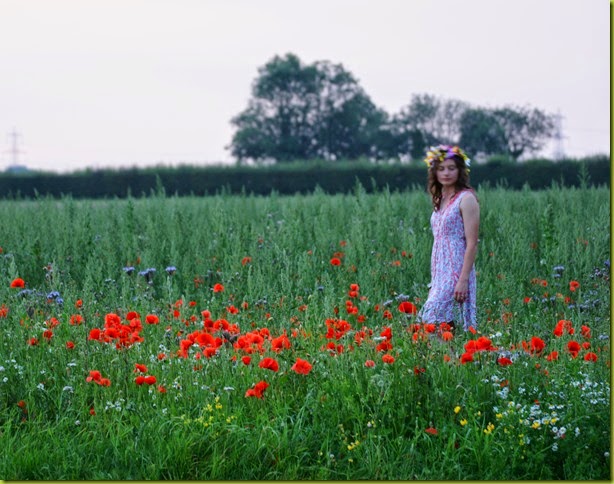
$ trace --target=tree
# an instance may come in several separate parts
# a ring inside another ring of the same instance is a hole
[[[503,127],[499,123],[497,119],[490,110],[477,108],[470,108],[465,111],[460,119],[460,136],[459,143],[467,153],[470,153],[472,157],[476,157],[507,153],[507,141]]]
[[[505,133],[507,153],[516,160],[526,153],[534,153],[540,150],[552,136],[554,132],[554,117],[536,108],[524,107],[514,108],[509,106],[493,110],[492,114]]]
[[[429,94],[417,94],[412,96],[410,103],[399,112],[393,119],[398,131],[404,133],[408,141],[410,154],[412,159],[418,159],[422,158],[428,146],[438,144],[457,144],[460,134],[460,119],[467,107],[466,103],[452,99],[442,99]]]
[[[376,151],[375,141],[377,132],[386,118],[386,113],[376,108],[354,77],[340,65],[322,61],[304,66],[296,55],[288,54],[283,58],[276,56],[261,68],[252,88],[252,96],[245,111],[233,118],[232,123],[237,129],[231,141],[231,152],[239,161],[272,159],[279,162],[320,157],[325,159],[354,158],[369,156]]]

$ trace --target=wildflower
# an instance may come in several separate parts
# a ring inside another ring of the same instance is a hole
[[[465,426],[468,422],[467,419],[461,419],[459,423],[460,423],[461,426]]]
[[[371,368],[375,366],[375,362],[372,360],[367,360],[365,363],[365,367]]]
[[[494,429],[496,427],[490,422],[489,422],[486,429],[484,429],[484,433],[487,435],[490,435]]]
[[[554,361],[558,360],[559,353],[557,352],[559,351],[552,351],[546,358],[547,361]]]
[[[74,342],[70,341],[67,341],[65,345],[66,349],[70,350],[74,349],[75,345]]]
[[[596,354],[593,352],[587,352],[584,356],[584,360],[587,361],[596,362],[598,358]]]
[[[574,341],[569,341],[567,345],[567,349],[573,358],[576,358],[580,350],[580,346],[578,342]]]
[[[221,283],[216,283],[213,287],[213,289],[212,289],[214,293],[218,293],[223,292],[225,288],[224,287]]]
[[[417,313],[417,309],[415,305],[412,303],[408,301],[404,301],[399,304],[398,309],[402,313],[415,315]]]
[[[25,281],[22,279],[20,278],[16,278],[11,282],[10,287],[13,288],[24,288],[25,286]]]
[[[78,314],[73,314],[75,315],[71,315],[69,322],[70,325],[80,325],[83,323],[84,319],[82,315]]]
[[[334,257],[330,259],[330,264],[334,266],[339,266],[341,265],[341,261],[338,257]]]
[[[301,374],[307,375],[311,370],[312,369],[312,365],[307,361],[300,358],[297,358],[295,363],[294,364],[291,368],[291,370],[295,371],[296,373]]]
[[[171,276],[174,275],[177,270],[178,269],[174,266],[169,266],[165,268],[165,270],[167,273],[167,274]]]
[[[429,427],[425,429],[425,432],[431,435],[438,435],[438,433],[437,429],[432,427]]]
[[[246,256],[242,258],[241,264],[244,266],[252,262],[252,258],[248,256]]]
[[[572,280],[569,284],[569,289],[571,292],[575,292],[580,286],[579,282]]]
[[[131,266],[126,266],[128,267],[123,267],[122,271],[128,275],[131,275],[136,270],[135,267]]]
[[[536,337],[532,337],[531,341],[530,348],[532,354],[541,354],[541,353],[545,347],[545,342],[540,338]]]
[[[456,406],[454,409],[454,413],[457,414],[461,411],[461,407],[460,406]]]
[[[148,371],[147,367],[146,366],[142,364],[136,363],[134,372],[147,373]]]
[[[33,337],[28,340],[28,345],[30,346],[34,346],[38,345],[39,342],[37,338],[35,337]]]
[[[473,362],[473,353],[467,352],[465,352],[462,356],[461,354],[460,360],[461,364],[464,364],[469,362]]]
[[[260,381],[259,383],[255,384],[253,388],[248,389],[246,392],[245,397],[250,397],[263,398],[263,394],[266,389],[269,385],[268,383],[264,381]]]
[[[382,362],[388,364],[392,364],[395,362],[395,358],[391,355],[390,354],[386,354],[382,356]]]
[[[145,318],[145,322],[148,324],[153,324],[151,325],[159,324],[159,317],[156,315],[152,314],[148,314]]]
[[[506,357],[500,357],[497,361],[497,363],[501,366],[508,366],[512,364],[513,363],[512,360]]]
[[[275,359],[268,357],[260,361],[259,366],[261,368],[270,370],[276,372],[279,370],[279,365],[278,363]]]

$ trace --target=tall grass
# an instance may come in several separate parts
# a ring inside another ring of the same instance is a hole
[[[206,198],[151,197],[142,199],[87,201],[45,199],[0,203],[0,306],[0,447],[0,475],[6,479],[404,479],[610,479],[610,210],[608,190],[594,188],[516,192],[490,188],[478,191],[482,214],[478,258],[478,334],[460,332],[446,342],[397,308],[405,299],[420,307],[427,297],[431,243],[429,198],[420,192],[366,194],[358,185],[353,195],[241,196],[220,195]],[[116,314],[127,326],[129,313],[143,340],[124,348],[90,338],[92,329],[103,329],[108,314]],[[258,331],[264,338],[261,349],[249,354],[224,338],[221,325],[227,329],[226,338]],[[182,341],[202,330],[209,320],[216,343],[209,348],[193,345],[181,356]],[[468,341],[489,339],[492,349],[473,352],[471,362],[461,363]],[[313,365],[309,374],[298,374],[291,369],[298,357]],[[94,369],[110,380],[110,387],[85,380]],[[269,383],[261,398],[245,395],[260,380]],[[345,321],[349,327],[332,338],[326,323]],[[271,340],[285,334],[291,347],[275,351]],[[257,366],[267,356],[279,362],[278,372]],[[135,384],[138,375],[155,376],[156,384]],[[581,344],[578,354],[569,353],[568,342]],[[560,320],[566,329],[561,336],[552,333]],[[146,315],[159,317],[159,324],[147,324]],[[546,346],[538,351],[532,338],[539,338]],[[9,287],[19,277],[27,287]],[[354,283],[358,293],[348,294]],[[144,374],[135,365],[147,366]]]

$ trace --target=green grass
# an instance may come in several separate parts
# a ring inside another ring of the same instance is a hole
[[[499,189],[478,190],[482,213],[478,258],[478,334],[458,332],[449,343],[415,332],[414,321],[396,308],[406,297],[420,308],[427,296],[431,243],[429,198],[420,192],[366,194],[359,186],[352,196],[328,195],[254,197],[221,195],[205,198],[156,197],[123,200],[87,201],[41,199],[0,203],[0,317],[0,471],[2,478],[12,480],[104,479],[203,480],[375,479],[430,480],[610,479],[610,191],[596,188],[516,192]],[[183,340],[203,329],[206,309],[212,322],[226,322],[243,334],[267,328],[261,352],[253,351],[249,365],[242,363],[245,352],[224,342],[209,359],[197,345],[187,349],[187,357],[178,356]],[[126,326],[129,311],[140,314],[142,341],[126,348],[88,339],[92,328],[104,329],[106,314],[118,314]],[[467,341],[486,336],[497,350],[476,352],[472,363],[460,363]],[[337,340],[327,337],[327,320],[345,320],[351,328]],[[153,386],[135,384],[137,362],[158,380]],[[307,376],[290,370],[298,357],[314,365]],[[260,380],[270,384],[261,398],[244,396]],[[291,347],[275,353],[271,339],[286,334]],[[94,369],[110,380],[110,387],[85,381]],[[568,320],[575,334],[552,334],[560,320]],[[384,329],[391,328],[390,350],[378,351]],[[280,364],[277,372],[257,366],[267,356]],[[585,345],[574,359],[566,347],[570,341]],[[545,341],[543,352],[530,351],[533,336]],[[26,281],[26,290],[9,286],[18,277]],[[350,284],[359,284],[359,297],[349,297]],[[146,324],[146,315],[158,315],[160,324]],[[141,271],[155,267],[150,285]],[[504,355],[514,362],[507,367],[496,363]],[[75,314],[83,317],[83,324],[69,324]],[[381,361],[384,353],[395,358],[391,365]],[[329,264],[333,256],[341,259],[340,267]],[[569,281],[578,281],[579,289],[570,291]],[[597,361],[585,361],[588,353],[595,353]],[[358,310],[348,314],[347,300]],[[559,359],[546,359],[556,350]],[[219,282],[223,292],[211,290]]]

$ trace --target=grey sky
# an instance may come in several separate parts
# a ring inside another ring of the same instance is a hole
[[[564,151],[571,157],[610,152],[610,1],[604,0],[293,0],[0,0],[0,171],[12,163],[10,131],[19,132],[19,162],[31,168],[71,171],[88,167],[104,167],[220,163],[233,162],[226,148],[232,137],[231,118],[246,107],[258,69],[275,56],[293,52],[306,64],[321,59],[341,64],[354,75],[376,105],[393,114],[408,104],[413,94],[426,93],[487,107],[527,105],[563,115]],[[543,154],[552,155],[552,145]]]

